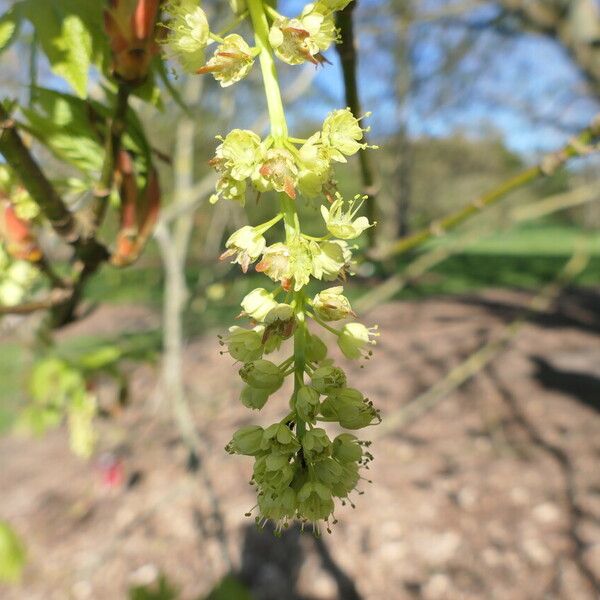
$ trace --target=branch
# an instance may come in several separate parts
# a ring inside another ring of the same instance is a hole
[[[0,101],[0,151],[34,201],[38,204],[44,216],[50,223],[56,233],[74,248],[77,256],[90,268],[96,269],[99,264],[108,258],[108,252],[106,248],[94,239],[85,236],[81,225],[67,207],[30,153],[15,128],[15,124]]]
[[[356,117],[359,117],[362,113],[357,80],[357,56],[354,33],[353,12],[357,4],[357,0],[348,5],[344,10],[337,13],[336,24],[340,31],[341,41],[336,47],[340,58],[344,82],[346,103]],[[364,192],[368,197],[366,205],[367,216],[370,222],[375,223],[377,215],[375,177],[367,149],[361,148],[358,153],[362,181]],[[367,231],[370,248],[375,245],[375,228],[371,227]]]
[[[491,191],[481,196],[457,211],[448,215],[440,220],[434,221],[427,227],[408,237],[399,240],[381,249],[376,249],[370,253],[370,257],[375,260],[384,260],[415,248],[434,237],[439,237],[506,197],[510,193],[542,177],[552,175],[571,158],[584,155],[597,149],[590,146],[600,135],[600,115],[598,115],[589,127],[584,130],[561,149],[544,157],[538,165],[527,169],[507,180]]]
[[[94,230],[102,223],[108,203],[108,199],[112,190],[119,152],[121,147],[122,136],[126,127],[125,122],[131,87],[128,83],[119,83],[113,117],[111,118],[105,143],[105,155],[100,178],[94,193],[94,200],[91,207],[92,215],[92,226]]]
[[[73,290],[61,288],[58,288],[51,291],[47,297],[34,301],[18,305],[10,306],[6,306],[0,305],[0,315],[9,315],[7,314],[24,315],[31,314],[38,311],[50,309],[65,303],[73,294]]]
[[[487,365],[510,345],[520,331],[523,326],[531,316],[546,311],[563,288],[585,269],[589,262],[590,256],[586,248],[579,248],[573,255],[554,280],[545,286],[540,293],[533,297],[527,306],[523,315],[513,321],[505,327],[498,338],[489,342],[478,349],[457,366],[449,371],[445,376],[426,391],[397,411],[386,417],[385,421],[374,430],[375,436],[384,436],[410,424],[425,414],[467,381],[482,371]]]
[[[360,297],[354,304],[356,310],[360,313],[366,313],[378,305],[389,300],[408,285],[418,281],[425,273],[451,256],[460,252],[486,234],[490,233],[489,228],[483,229],[479,228],[464,236],[434,248],[419,256],[404,268],[402,272],[393,275]],[[509,213],[510,224],[501,230],[509,228],[516,223],[535,219],[587,203],[600,200],[600,196],[596,185],[591,184],[583,186],[562,194],[557,194],[515,209]]]
[[[75,219],[31,155],[29,151],[16,131],[15,124],[1,102],[0,104],[0,151],[17,176],[21,179],[23,185],[38,205],[58,235],[65,239],[70,243],[75,242],[79,237],[78,227]]]

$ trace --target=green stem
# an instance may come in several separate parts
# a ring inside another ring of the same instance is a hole
[[[272,136],[275,146],[284,147],[288,138],[288,132],[286,118],[273,55],[273,50],[269,41],[269,25],[265,10],[269,8],[262,0],[248,0],[248,7],[255,35],[256,45],[260,52],[259,57],[268,109]],[[304,291],[296,291],[294,295],[294,307],[297,326],[294,335],[294,389],[292,397],[292,407],[295,408],[295,403],[298,392],[304,384],[304,376],[306,368],[306,358],[307,331],[304,308],[306,299]],[[285,194],[280,194],[281,213],[283,217],[287,242],[300,235],[300,225],[295,202]],[[306,423],[298,417],[296,412],[296,435],[301,440],[306,430]]]
[[[294,409],[297,395],[300,389],[304,384],[304,376],[306,368],[306,356],[307,330],[304,311],[305,296],[303,291],[295,292],[297,326],[294,335],[294,351],[295,369],[294,384],[293,401]],[[296,433],[300,442],[306,430],[306,424],[303,420],[299,419],[296,412]]]
[[[314,319],[317,323],[334,335],[338,337],[339,337],[341,332],[338,330],[330,326],[321,319],[315,314],[309,312],[309,316]]]
[[[286,119],[273,56],[273,50],[269,41],[269,26],[263,0],[248,0],[248,7],[255,35],[256,45],[260,52],[259,58],[266,96],[271,127],[271,134],[276,142],[281,145],[288,133]]]

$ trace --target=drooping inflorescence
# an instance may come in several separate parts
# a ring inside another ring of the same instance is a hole
[[[244,273],[253,265],[275,284],[255,289],[243,298],[241,316],[249,321],[248,327],[234,325],[220,341],[232,358],[242,364],[238,373],[244,384],[240,398],[243,406],[260,411],[288,377],[293,378],[293,391],[283,419],[267,427],[249,426],[236,431],[226,451],[255,458],[251,483],[257,487],[257,523],[273,520],[279,530],[295,518],[312,525],[317,533],[321,522],[334,522],[335,499],[347,502],[372,458],[368,443],[345,431],[332,439],[320,423],[333,423],[353,432],[380,422],[379,412],[359,390],[349,387],[345,373],[328,356],[327,342],[307,328],[310,320],[334,338],[345,357],[355,360],[369,357],[378,330],[354,321],[338,326],[334,322],[356,318],[342,285],[329,286],[310,298],[305,288],[311,280],[342,283],[351,272],[353,241],[374,224],[358,214],[366,196],[346,201],[338,191],[333,167],[368,147],[362,136],[366,130],[348,108],[331,111],[319,130],[307,139],[290,137],[276,74],[275,56],[290,65],[328,62],[322,53],[339,40],[333,13],[349,4],[350,0],[323,0],[306,6],[296,18],[282,16],[265,0],[236,1],[231,4],[237,23],[247,17],[254,31],[254,47],[235,32],[223,38],[211,31],[206,16],[196,0],[169,0],[165,50],[189,73],[211,73],[223,88],[246,78],[256,59],[260,62],[272,132],[263,139],[251,130],[235,129],[220,138],[211,164],[219,175],[212,203],[225,199],[244,205],[247,196],[274,192],[280,197],[270,221],[254,226],[244,226],[229,237],[222,258],[239,264]],[[316,237],[303,233],[296,206],[299,196],[318,206],[323,219],[323,236]],[[265,233],[282,224],[284,237],[268,246]],[[269,360],[268,356],[289,343],[290,355],[282,361]],[[208,45],[218,43],[212,57],[204,59]]]

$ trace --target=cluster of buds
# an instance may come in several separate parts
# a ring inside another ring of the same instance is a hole
[[[346,163],[346,158],[369,146],[361,140],[368,129],[361,128],[359,119],[347,108],[331,112],[324,121],[322,129],[305,140],[286,140],[278,146],[271,135],[262,140],[254,131],[235,129],[226,136],[218,138],[221,142],[216,150],[215,157],[209,162],[219,174],[216,190],[210,201],[215,204],[221,197],[244,205],[249,184],[259,193],[274,191],[284,193],[293,200],[299,194],[309,198],[326,197],[332,203],[337,196],[333,167],[334,162]],[[338,214],[343,204],[340,199],[330,212]]]
[[[316,531],[320,521],[335,523],[335,499],[352,504],[349,496],[362,478],[360,468],[367,468],[373,456],[366,450],[370,442],[361,442],[353,435],[344,432],[333,439],[318,423],[334,423],[345,429],[357,430],[380,422],[379,414],[370,401],[358,390],[347,386],[346,374],[327,355],[327,345],[321,337],[304,328],[298,313],[299,294],[281,287],[271,293],[262,287],[254,290],[243,299],[241,316],[251,320],[251,327],[234,326],[220,341],[232,358],[242,363],[239,374],[244,383],[240,398],[242,405],[254,410],[261,410],[272,395],[281,389],[286,377],[294,377],[296,386],[290,402],[290,411],[283,420],[264,429],[258,426],[245,427],[237,431],[226,449],[231,453],[253,456],[255,461],[251,483],[258,487],[257,523],[272,519],[279,531],[294,519],[313,524]],[[336,337],[338,346],[347,358],[356,359],[369,356],[376,332],[357,322],[350,322],[337,329],[330,323],[356,317],[341,285],[321,291],[311,299],[306,298],[303,313]],[[297,356],[293,354],[279,363],[265,358],[292,337],[303,346],[302,375],[298,374]]]
[[[339,36],[334,24],[334,11],[343,9],[351,0],[323,0],[307,5],[295,19],[281,16],[267,0],[233,1],[234,26],[249,16],[255,35],[255,48],[234,32],[223,38],[210,31],[206,16],[195,0],[171,0],[165,5],[170,16],[164,41],[170,52],[188,72],[212,73],[224,88],[245,77],[259,56],[272,129],[264,140],[251,130],[235,129],[220,139],[211,163],[219,176],[211,203],[223,198],[244,205],[249,189],[258,195],[269,192],[279,195],[279,209],[271,220],[256,226],[244,226],[229,237],[222,257],[240,265],[244,274],[252,265],[276,284],[275,289],[256,288],[242,299],[240,316],[248,323],[234,325],[220,340],[224,354],[229,354],[239,364],[239,375],[243,383],[239,401],[246,407],[260,411],[282,389],[287,378],[294,380],[286,416],[268,427],[250,426],[236,431],[226,449],[230,453],[255,457],[251,482],[257,489],[256,520],[260,525],[271,519],[279,530],[295,519],[312,525],[317,533],[321,522],[333,523],[336,499],[345,504],[357,487],[372,458],[368,443],[347,432],[331,432],[332,427],[355,431],[380,422],[379,412],[359,390],[349,386],[345,374],[328,355],[328,343],[313,331],[321,327],[325,336],[333,336],[343,356],[355,361],[370,357],[378,330],[359,323],[341,284],[351,272],[353,241],[374,224],[358,213],[367,197],[357,196],[348,202],[337,192],[333,166],[367,148],[360,120],[348,109],[333,110],[325,119],[321,129],[305,140],[289,136],[276,73],[275,56],[290,64],[324,62],[322,54]],[[300,196],[315,202],[323,218],[323,236],[317,237],[303,233],[295,204]],[[338,283],[308,297],[306,286],[313,280]],[[265,235],[281,223],[286,237],[269,244]],[[205,48],[214,41],[219,44],[212,58],[205,62]],[[276,360],[272,353],[288,357]]]

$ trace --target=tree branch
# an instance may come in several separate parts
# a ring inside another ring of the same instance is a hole
[[[381,249],[376,249],[369,254],[375,260],[383,260],[415,248],[434,237],[439,237],[506,197],[510,193],[528,184],[541,177],[552,175],[571,158],[584,155],[594,150],[590,146],[600,135],[600,115],[598,115],[589,127],[584,130],[561,149],[544,157],[539,164],[527,169],[507,180],[491,191],[481,196],[457,211],[450,214],[440,220],[434,221],[427,227],[408,237],[399,240]]]
[[[358,0],[354,0],[343,10],[338,12],[336,16],[336,24],[340,31],[341,41],[336,47],[340,59],[344,81],[346,104],[357,118],[362,113],[357,80],[357,56],[354,33],[353,14]],[[377,215],[375,177],[367,149],[361,148],[358,153],[362,181],[364,192],[368,197],[366,204],[366,212],[370,222],[374,223],[377,219]],[[367,232],[370,247],[375,246],[375,228],[369,228]]]
[[[109,124],[105,145],[105,155],[100,178],[94,193],[94,199],[91,209],[93,230],[97,229],[102,222],[108,205],[108,199],[112,190],[117,160],[121,146],[122,136],[126,127],[125,121],[128,108],[128,103],[131,90],[131,86],[126,83],[119,83],[114,112]]]
[[[53,290],[44,298],[26,303],[12,306],[6,306],[0,305],[0,315],[6,315],[10,314],[19,315],[25,315],[44,310],[53,308],[65,303],[73,295],[73,290],[58,288]]]
[[[486,366],[509,346],[531,316],[546,311],[564,287],[585,269],[590,259],[589,248],[578,248],[553,281],[544,286],[541,292],[532,298],[522,315],[503,328],[499,337],[483,345],[450,371],[434,385],[404,406],[386,417],[382,424],[375,428],[373,437],[381,437],[407,426],[431,410],[452,392],[482,371]]]
[[[38,204],[44,216],[50,223],[56,233],[74,248],[78,258],[83,261],[87,268],[95,270],[99,264],[108,258],[109,254],[106,248],[93,238],[86,237],[82,226],[67,207],[30,153],[16,130],[14,122],[0,101],[0,151],[34,201]]]

